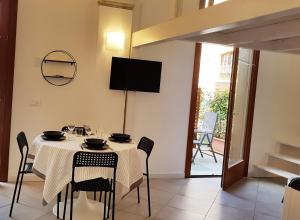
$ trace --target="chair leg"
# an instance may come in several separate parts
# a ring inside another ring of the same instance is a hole
[[[111,200],[112,188],[109,192],[109,196],[108,207],[108,213],[107,218],[109,219],[110,212]],[[113,182],[111,178],[110,185],[113,186]],[[101,193],[102,195],[102,192]]]
[[[201,148],[199,146],[199,152],[202,158],[203,158],[203,154]]]
[[[137,189],[138,203],[140,203],[140,194],[139,187],[138,185]]]
[[[193,154],[192,163],[194,163],[194,161],[200,148],[201,147],[197,144],[196,143],[197,149],[194,155]],[[202,153],[201,154],[202,156]]]
[[[99,203],[100,202],[102,201],[102,191],[100,191]]]
[[[96,200],[96,191],[94,191],[94,200]]]
[[[209,145],[211,149],[211,153],[212,152],[215,162],[217,163],[217,159],[215,153],[211,144]]]
[[[112,210],[112,220],[116,219],[115,218],[115,184],[114,182],[113,193],[112,191],[113,195],[113,199]]]
[[[151,215],[151,209],[150,194],[150,189],[149,178],[149,174],[147,171],[147,186],[148,200],[148,204],[149,218]]]
[[[57,196],[57,211],[56,216],[58,220],[59,218],[59,208],[61,200],[61,192],[59,192]]]
[[[11,217],[12,213],[15,200],[16,192],[18,187],[19,181],[20,171],[18,171],[18,173],[15,186],[14,190],[13,199],[12,197],[12,202],[10,210],[9,217]]]
[[[104,199],[104,207],[103,220],[107,219],[106,218],[106,202],[107,198],[106,200],[107,196],[107,192],[105,190]]]
[[[72,214],[73,210],[73,187],[71,184],[71,195],[70,208],[70,220],[72,220],[72,218],[73,212]]]
[[[68,196],[68,192],[69,184],[67,184],[65,197],[64,206],[63,216],[63,220],[65,220],[66,209]]]
[[[108,208],[108,219],[109,217],[110,212],[111,200],[111,193],[112,193],[110,190],[109,195]]]
[[[20,194],[23,181],[24,172],[21,173],[21,178],[19,188],[16,202],[18,203],[19,201]]]

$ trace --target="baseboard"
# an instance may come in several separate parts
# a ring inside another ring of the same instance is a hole
[[[177,173],[173,173],[171,174],[150,174],[150,178],[163,179],[174,179],[183,178],[186,176],[183,174]]]
[[[29,174],[25,174],[27,175],[24,175],[23,181],[32,182],[37,182],[44,181],[44,180],[40,178],[35,175],[31,174],[33,175]],[[17,177],[15,176],[10,176],[12,177],[8,177],[8,182],[15,182]]]

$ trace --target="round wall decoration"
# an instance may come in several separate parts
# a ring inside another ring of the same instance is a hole
[[[62,86],[68,84],[73,81],[77,73],[77,63],[75,59],[69,52],[62,50],[56,50],[48,53],[43,59],[41,65],[41,72],[44,79],[49,83],[56,86]]]

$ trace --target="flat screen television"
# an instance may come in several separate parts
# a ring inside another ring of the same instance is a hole
[[[161,74],[162,62],[134,59],[116,57],[112,57],[111,71],[110,84],[110,89],[115,90],[120,90],[137,91],[148,92],[159,93],[160,89]]]

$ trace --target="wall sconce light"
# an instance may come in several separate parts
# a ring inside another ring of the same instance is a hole
[[[109,49],[124,49],[125,39],[125,34],[122,32],[107,32],[106,35],[106,48]]]

